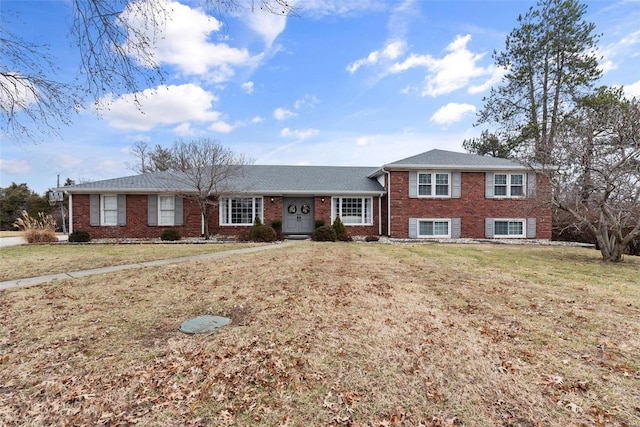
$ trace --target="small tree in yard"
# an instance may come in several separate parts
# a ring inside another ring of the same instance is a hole
[[[582,98],[573,114],[564,125],[558,139],[554,157],[558,168],[550,175],[553,186],[553,199],[558,208],[570,213],[578,226],[586,226],[594,235],[604,260],[612,262],[622,261],[625,249],[640,233],[640,100],[635,99],[631,101],[623,98],[622,89],[600,88],[595,94]]]
[[[234,179],[242,176],[244,166],[250,164],[248,160],[229,149],[224,147],[214,140],[205,138],[187,142],[178,140],[171,149],[172,161],[172,168],[169,172],[169,176],[185,185],[190,191],[183,192],[182,196],[187,199],[192,200],[199,206],[204,223],[204,238],[209,239],[209,220],[212,206],[216,205],[221,198],[239,190],[233,183]]]

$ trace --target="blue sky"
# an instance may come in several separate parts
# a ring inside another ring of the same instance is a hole
[[[479,135],[482,129],[473,126],[483,98],[502,75],[491,59],[492,51],[503,49],[506,35],[517,25],[517,16],[525,13],[535,1],[444,1],[298,0],[298,16],[276,16],[253,10],[220,19],[205,15],[195,0],[172,4],[173,13],[164,39],[155,46],[156,58],[169,74],[163,86],[147,88],[140,113],[131,102],[131,94],[114,94],[105,100],[110,106],[98,116],[90,107],[73,116],[73,124],[62,128],[59,136],[28,143],[17,143],[3,134],[0,153],[0,187],[24,182],[39,194],[56,185],[56,177],[84,182],[135,174],[127,165],[136,162],[128,150],[137,140],[168,147],[178,138],[186,140],[207,137],[252,158],[256,164],[325,165],[355,165],[378,166],[435,148],[462,152],[462,140]],[[640,1],[588,1],[587,17],[602,35],[598,53],[604,73],[601,84],[623,85],[628,96],[640,96]],[[28,39],[49,44],[62,72],[56,78],[63,80],[75,77],[79,59],[68,38],[69,9],[65,0],[1,0],[0,9],[4,25]]]

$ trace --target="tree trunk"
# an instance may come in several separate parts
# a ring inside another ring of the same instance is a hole
[[[599,246],[603,261],[608,262],[622,262],[624,258],[624,250],[626,246],[623,242],[613,236],[609,236],[609,234],[606,230],[602,230],[596,235],[596,239]]]

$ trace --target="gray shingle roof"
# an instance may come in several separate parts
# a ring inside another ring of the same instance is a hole
[[[527,169],[527,167],[519,163],[512,160],[486,156],[435,149],[414,156],[403,159],[382,166],[387,169],[396,169],[407,168],[411,169],[420,168],[451,168],[467,170],[519,169]]]
[[[293,166],[252,165],[243,166],[243,174],[233,179],[233,188],[242,193],[269,194],[356,194],[379,194],[384,192],[384,188],[376,180],[367,177],[377,168],[370,167]],[[70,193],[105,192],[130,192],[148,193],[157,192],[187,191],[194,190],[174,173],[164,172],[157,172],[133,176],[123,177],[74,185],[61,188]]]

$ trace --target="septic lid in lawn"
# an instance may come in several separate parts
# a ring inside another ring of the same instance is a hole
[[[197,317],[184,321],[180,326],[180,330],[185,333],[194,334],[210,332],[214,331],[230,323],[230,319],[225,317],[208,315],[205,315]]]

